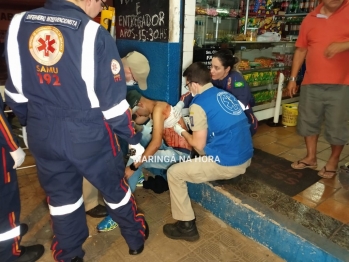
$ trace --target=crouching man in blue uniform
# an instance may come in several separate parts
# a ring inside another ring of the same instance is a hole
[[[168,169],[167,174],[170,192],[172,215],[174,219],[178,220],[175,224],[164,224],[163,231],[166,236],[173,239],[181,239],[189,241],[194,241],[199,239],[199,234],[196,227],[194,212],[191,205],[186,182],[199,183],[215,180],[230,179],[244,173],[250,164],[253,153],[253,148],[250,127],[246,116],[238,101],[232,94],[212,86],[209,69],[202,63],[194,63],[184,71],[183,76],[186,77],[186,85],[191,93],[194,97],[189,108],[190,125],[193,132],[190,134],[178,125],[174,126],[175,131],[186,139],[189,143],[199,153],[199,157],[173,165]]]
[[[28,226],[25,224],[19,224],[20,212],[20,201],[16,170],[24,161],[25,157],[25,154],[14,136],[10,126],[3,111],[4,105],[0,94],[0,152],[1,160],[0,169],[0,201],[0,261],[5,262],[10,262],[14,261],[19,262],[33,262],[38,260],[44,253],[44,247],[41,245],[25,246],[20,246],[21,237],[28,231]]]
[[[84,254],[82,245],[88,236],[88,232],[82,194],[82,182],[83,176],[102,192],[109,213],[120,226],[121,233],[129,246],[129,254],[134,255],[141,253],[149,231],[143,215],[137,211],[137,207],[127,182],[124,178],[125,170],[117,136],[123,137],[129,144],[137,146],[141,136],[135,134],[131,120],[131,111],[125,98],[127,89],[120,57],[114,40],[104,28],[92,20],[102,9],[103,2],[99,0],[47,0],[44,7],[15,15],[9,27],[5,52],[9,75],[5,86],[6,100],[17,116],[22,126],[26,126],[29,147],[36,161],[40,184],[45,191],[51,216],[54,235],[51,248],[56,261],[82,261]]]

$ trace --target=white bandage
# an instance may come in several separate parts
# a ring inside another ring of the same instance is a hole
[[[145,150],[143,146],[139,143],[135,145],[129,145],[130,157],[134,162],[141,162],[141,158]]]
[[[176,105],[177,106],[171,107],[171,111],[169,117],[165,119],[164,123],[164,127],[166,128],[170,128],[174,126],[179,121],[182,116],[182,114],[181,112],[184,105],[184,103],[183,101],[179,101]]]
[[[182,136],[182,132],[186,130],[184,129],[183,129],[181,125],[177,123],[177,124],[174,125],[174,130],[178,135]]]

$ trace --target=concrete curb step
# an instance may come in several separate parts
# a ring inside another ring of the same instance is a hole
[[[325,237],[320,235],[289,218],[264,205],[252,198],[247,196],[236,190],[230,188],[228,192],[223,186],[215,186],[210,183],[194,184],[188,183],[189,194],[191,199],[195,201],[211,212],[216,216],[246,236],[269,248],[275,254],[288,261],[312,261],[316,262],[323,261],[349,261],[349,251]],[[349,242],[349,238],[345,239]]]

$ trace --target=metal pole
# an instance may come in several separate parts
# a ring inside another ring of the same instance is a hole
[[[284,80],[285,78],[283,73],[280,73],[278,83],[277,96],[275,106],[274,117],[273,122],[278,124],[279,120],[280,109],[282,97],[282,92]]]
[[[217,16],[216,19],[216,23],[215,38],[216,43],[218,40],[218,34],[219,22],[221,21],[219,16]],[[217,8],[221,7],[220,6],[220,0],[218,0],[217,3]]]
[[[249,12],[249,0],[246,0],[246,7],[245,20],[244,31],[244,35],[246,35],[247,27]]]

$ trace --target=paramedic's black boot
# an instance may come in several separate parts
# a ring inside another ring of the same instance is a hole
[[[168,238],[175,239],[180,239],[188,241],[195,241],[199,239],[199,234],[196,227],[195,220],[196,219],[189,221],[178,221],[175,223],[171,224],[167,224],[163,226],[163,232]]]
[[[108,215],[107,208],[105,206],[98,204],[97,206],[86,212],[86,214],[92,217],[96,218],[100,218],[104,217]]]
[[[142,253],[142,252],[144,249],[144,243],[139,249],[135,250],[129,249],[129,254],[132,255],[137,255],[141,253]],[[145,222],[145,237],[144,235],[145,240],[147,240],[149,236],[149,227],[146,221]]]
[[[21,254],[15,262],[32,262],[36,261],[43,255],[44,251],[45,250],[43,245],[37,244],[38,245],[26,246],[27,247],[21,246]]]

